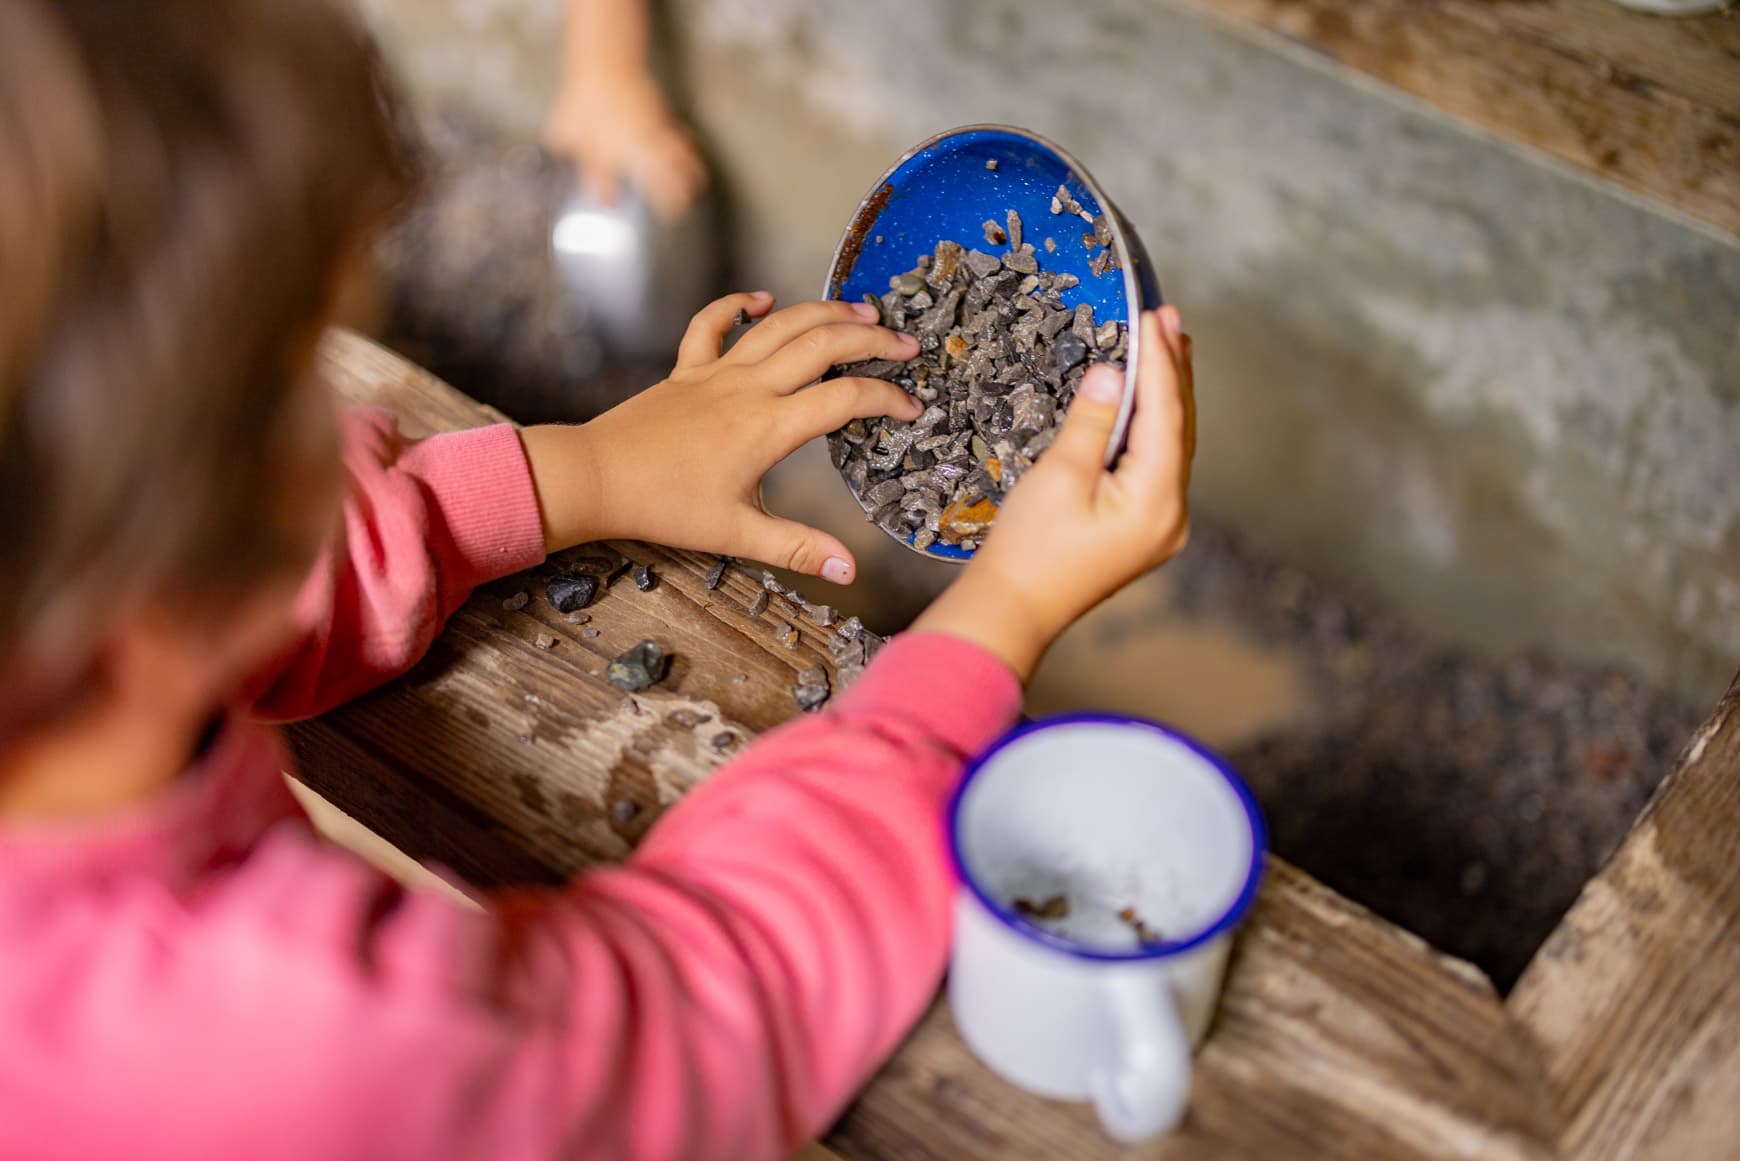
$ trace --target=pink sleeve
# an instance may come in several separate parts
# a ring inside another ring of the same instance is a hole
[[[388,412],[354,408],[342,417],[343,457],[350,481],[340,541],[323,553],[298,595],[295,613],[304,635],[294,648],[253,682],[255,712],[272,721],[315,715],[396,677],[420,659],[444,622],[477,585],[536,564],[544,558],[543,534],[530,469],[517,433],[507,424],[406,441]]]
[[[942,835],[941,812],[966,760],[1014,722],[1021,691],[1009,669],[987,653],[952,637],[920,636],[894,640],[831,712],[793,722],[760,742],[669,812],[625,867],[583,878],[570,903],[586,921],[538,928],[544,954],[572,965],[588,1042],[609,1050],[585,1052],[574,1095],[599,1157],[782,1157],[830,1125],[931,1001],[947,951],[953,883]]]
[[[328,1158],[655,1161],[783,1158],[830,1124],[931,1000],[945,959],[952,885],[938,820],[965,758],[1012,722],[1020,696],[1014,677],[994,658],[958,640],[932,636],[893,641],[838,706],[770,734],[670,811],[626,865],[584,876],[567,890],[502,896],[488,912],[472,912],[436,893],[400,893],[368,868],[297,829],[280,828],[217,881],[176,902],[158,888],[109,895],[102,909],[53,908],[39,920],[67,931],[0,976],[40,972],[44,998],[0,1070],[0,1138],[39,1156]]]
[[[559,1086],[548,1094],[574,1156],[659,1161],[678,1158],[783,1158],[827,1128],[909,1029],[934,996],[946,958],[953,883],[942,835],[941,812],[966,760],[1011,724],[1019,708],[1020,686],[1002,663],[974,646],[946,636],[897,638],[829,712],[800,719],[766,736],[667,813],[625,865],[584,875],[568,893],[524,898],[514,917],[520,988],[561,1001]]]

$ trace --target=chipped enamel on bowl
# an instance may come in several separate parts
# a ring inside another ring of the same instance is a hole
[[[1074,274],[1081,282],[1060,296],[1070,309],[1085,301],[1093,307],[1096,324],[1120,318],[1129,328],[1125,391],[1106,457],[1108,467],[1122,450],[1132,410],[1140,348],[1139,314],[1163,304],[1154,268],[1137,234],[1085,168],[1065,151],[1039,135],[1012,126],[987,124],[964,127],[938,135],[913,148],[876,182],[858,208],[834,252],[823,297],[856,302],[888,292],[890,278],[913,269],[919,254],[932,254],[938,241],[953,240],[967,247],[999,251],[984,244],[982,224],[987,218],[1002,221],[1008,208],[1016,210],[1044,271]],[[1079,240],[1092,226],[1077,216],[1050,214],[1051,199],[1061,184],[1090,215],[1106,214],[1119,268],[1097,277],[1087,266],[1092,255]],[[927,549],[915,548],[910,537],[900,542],[921,555],[960,562],[974,554],[939,541]],[[1057,241],[1057,253],[1046,254],[1041,241],[1048,235]]]

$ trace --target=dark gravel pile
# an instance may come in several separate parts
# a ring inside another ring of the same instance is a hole
[[[1079,285],[1075,275],[1042,271],[1033,243],[1023,241],[1020,216],[1010,209],[1003,225],[985,222],[987,243],[1007,246],[1000,255],[943,240],[910,271],[894,276],[885,295],[865,298],[878,308],[884,325],[915,336],[920,353],[908,362],[876,360],[843,366],[842,373],[890,380],[927,405],[919,418],[909,423],[883,418],[853,421],[829,438],[832,461],[872,518],[885,532],[922,550],[939,541],[971,551],[992,526],[1001,499],[1049,445],[1088,366],[1099,361],[1123,367],[1128,348],[1125,323],[1111,319],[1097,326],[1090,304],[1066,307],[1061,294]]]
[[[669,374],[671,360],[627,361],[608,356],[582,305],[563,294],[549,258],[550,230],[572,174],[568,166],[533,146],[508,140],[456,113],[443,110],[418,121],[423,184],[416,201],[378,248],[385,285],[382,341],[462,390],[525,423],[588,419]]]
[[[1688,705],[1620,669],[1531,653],[1496,660],[1444,648],[1375,605],[1324,587],[1300,571],[1252,553],[1226,528],[1198,521],[1189,550],[1170,566],[1180,613],[1237,625],[1256,638],[1302,652],[1313,682],[1311,720],[1229,755],[1263,802],[1276,852],[1445,951],[1470,959],[1507,990],[1583,885],[1618,844],[1709,708]]]

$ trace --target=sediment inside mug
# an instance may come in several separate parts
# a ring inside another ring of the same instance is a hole
[[[1136,719],[1080,716],[1039,723],[1006,739],[970,770],[951,810],[950,839],[963,880],[980,902],[1011,930],[1063,951],[1100,958],[1143,958],[1180,953],[1235,925],[1254,898],[1264,843],[1263,821],[1249,792],[1225,763],[1182,736]]]

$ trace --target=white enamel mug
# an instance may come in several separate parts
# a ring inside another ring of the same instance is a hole
[[[948,990],[954,1020],[965,1041],[989,1068],[1021,1088],[1054,1099],[1091,1100],[1108,1135],[1125,1142],[1142,1141],[1175,1128],[1188,1105],[1192,1052],[1206,1037],[1216,1006],[1233,930],[1255,900],[1263,863],[1266,828],[1251,792],[1223,761],[1192,740],[1154,723],[1124,716],[1084,714],[1047,719],[1012,731],[970,766],[948,809],[948,838],[960,880]]]

